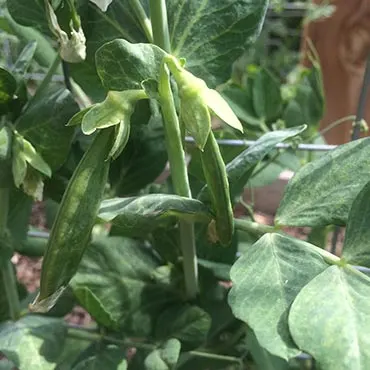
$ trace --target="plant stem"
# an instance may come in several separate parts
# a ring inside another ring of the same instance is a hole
[[[271,225],[266,225],[251,221],[244,219],[234,219],[235,224],[235,228],[238,230],[247,232],[252,233],[259,236],[264,234],[267,233],[272,233],[277,232],[281,229],[279,227],[269,226]]]
[[[169,160],[172,180],[176,194],[184,197],[191,198],[191,193],[188,178],[185,157],[185,153],[182,144],[182,140],[180,127],[170,83],[170,78],[168,70],[163,62],[161,66],[159,87],[160,103],[164,120],[164,127],[166,144]],[[194,226],[192,222],[180,221],[180,240],[183,258],[183,264],[185,280],[186,294],[188,299],[194,299],[198,292],[198,276]]]
[[[9,309],[10,316],[12,320],[17,320],[20,316],[20,305],[14,270],[12,262],[9,260],[3,264],[1,272]],[[0,188],[0,238],[4,238],[6,232],[9,204],[9,188]]]
[[[129,2],[132,8],[135,13],[138,20],[146,36],[149,43],[153,43],[153,34],[151,22],[146,13],[140,1],[138,0],[129,0]]]
[[[356,117],[352,115],[350,115],[341,118],[333,122],[325,128],[312,136],[308,139],[308,142],[313,143],[314,140],[328,132],[334,128],[348,121],[357,119],[356,118]]]
[[[43,93],[51,81],[54,74],[57,70],[59,66],[61,59],[59,55],[60,54],[56,54],[55,58],[52,64],[49,68],[44,78],[33,96],[28,102],[28,103],[25,108],[25,110],[29,109],[29,107],[37,101]]]
[[[153,32],[153,39],[155,44],[160,47],[165,51],[169,53],[171,52],[171,48],[170,41],[167,16],[166,0],[150,0],[150,10],[151,20]]]

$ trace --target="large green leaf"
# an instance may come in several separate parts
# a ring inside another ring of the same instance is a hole
[[[176,56],[186,58],[186,67],[197,76],[205,80],[209,87],[214,87],[226,81],[230,76],[232,63],[242,54],[246,44],[254,39],[260,31],[268,3],[266,0],[201,0],[187,1],[169,0],[167,5],[172,53]]]
[[[169,307],[160,314],[157,320],[155,334],[157,338],[162,339],[177,338],[185,349],[196,348],[204,342],[211,325],[211,318],[204,310],[197,306],[193,306],[184,304],[179,304]]]
[[[343,145],[301,168],[288,184],[276,215],[275,222],[281,225],[302,226],[323,226],[331,224],[337,224],[341,225],[346,224],[350,208],[356,196],[370,179],[370,138],[365,138]]]
[[[99,369],[112,370],[127,370],[127,362],[125,358],[125,352],[120,347],[113,345],[109,345],[100,350],[98,349],[95,353],[91,354],[86,358],[78,362],[71,370],[95,370]]]
[[[64,320],[45,317],[34,315],[25,316],[16,322],[6,322],[0,326],[0,351],[20,369],[35,370],[50,370],[54,369],[58,358],[63,349],[64,342],[66,337],[66,327]]]
[[[18,131],[22,135],[34,145],[37,151],[53,170],[57,169],[63,164],[67,157],[70,148],[74,133],[74,128],[65,126],[68,121],[78,110],[78,106],[69,92],[65,89],[57,89],[54,88],[47,91],[43,97],[35,102],[20,118],[16,126]]]
[[[233,286],[229,295],[229,303],[235,316],[249,325],[253,330],[260,345],[273,354],[286,360],[295,356],[300,352],[294,343],[290,335],[288,325],[288,312],[291,304],[301,289],[312,279],[328,266],[325,260],[325,252],[305,242],[278,234],[266,234],[252,246],[246,249],[243,255],[236,261],[231,270],[231,278]]]
[[[104,97],[105,93],[103,89],[95,67],[95,53],[103,44],[118,39],[125,39],[132,43],[137,42],[148,42],[134,14],[130,1],[120,0],[114,0],[105,14],[96,6],[87,0],[83,0],[84,5],[79,11],[82,17],[82,27],[85,33],[87,40],[87,57],[85,62],[71,65],[70,66],[72,76],[91,97],[95,100],[100,100]],[[142,1],[144,7],[148,9],[148,0]]]
[[[348,266],[341,267],[337,266],[331,266],[319,275],[303,288],[295,300],[290,310],[289,319],[289,326],[293,339],[301,349],[311,354],[317,361],[320,368],[327,370],[361,370],[370,368],[370,338],[368,334],[370,329],[370,322],[369,318],[370,304],[368,298],[370,294],[370,278]]]
[[[342,256],[348,263],[370,267],[370,181],[361,191],[355,199],[350,210],[346,230],[344,245],[342,252]]]
[[[139,236],[151,232],[154,228],[163,227],[178,219],[182,219],[195,222],[209,222],[211,218],[207,207],[201,202],[197,200],[181,197],[176,195],[158,194],[150,194],[138,197],[122,198],[116,198],[104,200],[101,204],[98,216],[106,222],[111,222],[128,236]]]
[[[158,348],[152,351],[146,358],[144,362],[145,370],[170,370],[175,369],[176,365],[180,354],[181,344],[177,339],[170,339],[164,343]]]
[[[134,240],[120,237],[101,238],[92,243],[85,253],[77,273],[71,283],[75,296],[79,302],[97,321],[105,326],[113,328],[124,328],[126,333],[132,333],[136,335],[149,335],[153,328],[154,320],[159,314],[167,303],[174,299],[174,295],[167,281],[163,281],[163,276],[156,271],[159,265],[157,260],[150,251]]]
[[[105,88],[118,91],[132,89],[142,89],[141,82],[148,79],[158,80],[160,66],[164,56],[165,52],[158,47],[152,44],[133,44],[123,39],[118,39],[105,44],[96,52],[96,66],[99,75]]]

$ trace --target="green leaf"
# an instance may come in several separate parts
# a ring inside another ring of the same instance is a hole
[[[93,242],[86,251],[78,270],[71,283],[73,290],[78,301],[97,321],[109,328],[121,328],[126,334],[133,333],[133,335],[149,335],[152,331],[155,320],[166,304],[175,298],[168,284],[159,278],[156,270],[159,266],[158,261],[147,248],[143,247],[140,243],[131,239],[119,237],[100,238]]]
[[[341,146],[301,168],[290,181],[286,188],[275,219],[276,223],[281,225],[317,227],[333,224],[344,225],[347,221],[350,208],[355,198],[369,180],[370,152],[370,138],[365,138]]]
[[[233,285],[229,295],[229,303],[235,316],[249,325],[253,330],[260,345],[273,354],[287,360],[299,354],[300,352],[290,336],[288,325],[288,313],[290,305],[303,287],[317,275],[327,268],[325,260],[325,251],[304,242],[278,234],[271,233],[263,236],[252,246],[246,249],[243,255],[236,261],[231,270],[231,278]]]
[[[253,102],[254,108],[259,118],[263,119],[266,122],[270,122],[278,117],[282,109],[282,100],[280,90],[280,86],[278,82],[272,74],[265,69],[261,69],[257,74],[254,79],[253,88]]]
[[[228,175],[230,187],[230,191],[233,196],[239,195],[243,190],[258,163],[270,152],[275,149],[277,144],[301,134],[306,128],[306,126],[299,126],[293,128],[269,132],[260,137],[254,144],[249,147],[227,164],[226,169]]]
[[[196,76],[205,80],[208,86],[212,88],[226,81],[230,76],[232,63],[242,54],[246,44],[254,40],[259,33],[263,22],[268,2],[264,0],[256,1],[252,0],[222,1],[184,1],[171,0],[167,2],[167,6],[172,54],[186,59],[186,67]]]
[[[92,105],[80,111],[74,115],[73,116],[68,122],[66,125],[67,126],[74,126],[81,125],[84,117],[95,105]]]
[[[61,167],[67,157],[74,134],[74,128],[65,126],[66,122],[78,111],[78,106],[69,91],[65,89],[61,89],[55,90],[55,88],[46,91],[42,98],[29,107],[26,113],[21,116],[17,123],[16,127],[19,133],[26,139],[34,144],[36,150],[49,165],[53,171]]]
[[[41,173],[49,177],[52,175],[51,170],[49,166],[44,160],[36,151],[32,144],[28,141],[24,139],[22,139],[23,143],[23,149],[24,157],[27,163],[29,163],[33,168],[37,170]]]
[[[0,115],[7,113],[10,109],[10,105],[9,104],[13,99],[17,87],[17,83],[15,79],[10,72],[2,68],[0,68]]]
[[[122,39],[118,39],[105,44],[96,52],[96,67],[100,78],[105,88],[116,91],[142,89],[141,82],[148,79],[158,80],[159,76],[159,70],[162,60],[166,53],[158,47],[152,44],[134,44]]]
[[[370,368],[369,332],[370,328],[369,316],[370,304],[368,298],[370,291],[370,278],[348,266],[341,267],[337,266],[331,266],[315,278],[303,288],[293,303],[289,316],[289,326],[293,339],[301,349],[311,354],[316,360],[321,368],[327,370],[360,370]]]
[[[0,351],[20,369],[35,370],[51,370],[55,369],[55,365],[58,358],[63,349],[64,343],[66,336],[66,326],[63,319],[48,318],[35,315],[25,316],[15,322],[6,322],[0,326]]]
[[[290,368],[287,362],[278,357],[271,355],[270,353],[260,346],[254,333],[252,330],[248,329],[247,334],[247,345],[250,352],[259,369],[262,370],[289,370]]]
[[[19,143],[14,140],[13,145],[12,151],[13,156],[12,161],[12,172],[15,186],[19,188],[23,182],[26,175],[27,167],[27,163],[22,149]]]
[[[23,76],[27,71],[30,66],[31,63],[37,48],[37,42],[35,41],[31,41],[25,46],[20,54],[17,59],[15,63],[13,68],[13,72],[19,74]]]
[[[30,26],[39,29],[43,30],[48,29],[47,21],[45,16],[44,5],[43,3],[36,0],[28,1],[30,0],[7,0],[7,8],[10,14],[15,21],[25,26]]]
[[[10,192],[10,199],[8,219],[8,228],[10,231],[13,238],[18,242],[24,241],[27,236],[27,232],[29,228],[29,220],[31,215],[32,207],[33,202],[31,197],[28,196],[13,186]]]
[[[229,181],[230,191],[232,197],[238,196],[242,192],[258,163],[271,151],[275,149],[276,144],[288,139],[296,136],[303,132],[306,128],[306,125],[293,128],[269,132],[262,136],[253,144],[237,156],[230,162],[226,165],[226,169]],[[207,196],[208,188],[206,185],[198,195],[198,199],[202,200]]]
[[[171,370],[175,369],[180,353],[181,347],[181,343],[176,339],[170,339],[164,343],[158,348],[153,351],[145,358],[144,365],[146,370]]]
[[[180,304],[169,307],[160,314],[157,320],[156,325],[155,334],[157,338],[162,339],[175,338],[179,340],[184,348],[185,349],[196,348],[204,342],[211,325],[211,318],[204,310],[197,306],[195,306]]]
[[[101,350],[89,356],[75,365],[71,370],[93,370],[97,369],[118,370],[127,370],[127,362],[125,358],[125,351],[121,348],[117,346],[113,345],[108,345]]]
[[[127,234],[127,236],[141,236],[146,233],[150,233],[154,229],[158,227],[163,227],[176,220],[181,219],[197,222],[209,222],[211,217],[207,207],[201,202],[197,200],[181,197],[176,195],[158,194],[150,194],[138,197],[122,198],[116,198],[104,200],[101,204],[98,216],[106,222],[111,222]]]
[[[370,221],[370,182],[368,182],[355,199],[350,210],[347,224],[344,244],[342,252],[342,256],[348,263],[370,267],[370,229],[369,225]]]
[[[11,157],[12,149],[12,133],[10,129],[6,126],[5,126],[0,129],[0,188],[7,188],[12,185],[13,185],[13,181],[11,169],[12,163]]]

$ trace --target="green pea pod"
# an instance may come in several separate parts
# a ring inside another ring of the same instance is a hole
[[[207,139],[203,152],[201,152],[201,158],[202,166],[205,177],[210,193],[211,202],[216,218],[216,228],[217,236],[221,244],[225,245],[229,245],[231,241],[234,229],[233,212],[230,198],[229,187],[225,165],[218,146],[212,131],[211,131]]]
[[[52,308],[58,298],[66,287],[78,268],[80,261],[89,242],[92,229],[94,225],[107,180],[110,162],[106,159],[112,146],[113,132],[114,128],[100,130],[77,167],[68,185],[61,202],[56,219],[53,225],[44,256],[41,275],[40,292],[34,303],[29,307],[32,312],[45,312]]]

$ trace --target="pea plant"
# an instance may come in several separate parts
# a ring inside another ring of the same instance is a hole
[[[235,206],[252,179],[282,157],[291,162],[300,139],[314,142],[324,106],[320,70],[313,51],[313,69],[298,72],[295,80],[281,84],[263,67],[250,66],[240,74],[232,72],[233,63],[251,46],[261,30],[268,5],[268,0],[207,1],[137,0],[9,0],[1,5],[1,28],[24,45],[13,64],[0,68],[0,322],[0,368],[21,370],[142,369],[302,369],[313,363],[321,369],[370,369],[368,338],[370,281],[365,268],[370,267],[368,214],[370,207],[370,138],[359,139],[319,157],[306,158],[288,185],[275,217],[275,226],[261,225],[250,216],[235,218]],[[347,226],[341,258],[306,241],[290,237],[284,231],[285,226],[324,228],[331,225]],[[43,256],[39,291],[29,294],[17,278],[11,259],[15,252],[28,256]],[[29,237],[29,218],[34,200],[45,201],[50,234],[47,239]],[[82,306],[94,319],[90,326],[74,326],[63,319],[76,304]],[[246,148],[225,148],[218,145],[221,138],[258,139]],[[36,89],[28,83],[27,71],[49,69]],[[63,73],[65,86],[51,83],[55,73]],[[157,180],[169,162],[170,175],[164,180]],[[287,142],[291,148],[282,153],[275,145]]]

